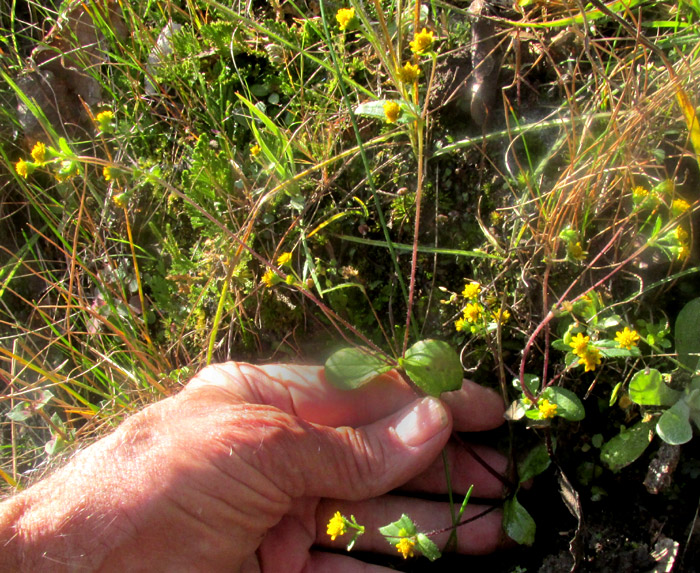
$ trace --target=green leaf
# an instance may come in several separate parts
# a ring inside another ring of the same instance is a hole
[[[552,404],[556,404],[557,408],[556,415],[570,421],[578,421],[584,419],[585,415],[585,410],[582,403],[575,393],[567,389],[555,386],[551,386],[542,391],[542,397],[546,399]]]
[[[546,448],[545,444],[539,444],[529,452],[525,458],[518,466],[519,482],[522,483],[538,475],[543,472],[549,467],[551,460]]]
[[[333,386],[345,390],[350,390],[358,388],[370,382],[380,375],[391,370],[393,366],[381,355],[365,348],[360,347],[342,348],[332,354],[325,363],[325,377]]]
[[[524,373],[524,377],[525,385],[532,394],[536,394],[539,390],[540,384],[540,380],[538,376],[531,374]],[[514,378],[512,383],[516,389],[520,389],[521,387],[519,378]]]
[[[653,437],[653,432],[655,421],[652,420],[647,422],[642,421],[628,429],[624,429],[616,436],[604,444],[601,449],[601,461],[607,465],[611,470],[616,471],[625,467],[635,461],[645,450]]]
[[[680,400],[663,413],[658,422],[656,429],[659,436],[667,443],[673,445],[678,445],[686,443],[692,439],[693,431],[689,421],[690,415],[690,409],[685,400]]]
[[[616,358],[637,357],[641,356],[641,351],[637,346],[633,346],[631,349],[621,348],[617,342],[613,340],[602,340],[597,342],[593,345],[600,350],[602,356],[608,358]]]
[[[24,401],[18,403],[10,410],[5,414],[8,418],[16,422],[23,422],[30,418],[35,412],[34,408],[32,407],[31,403]]]
[[[553,341],[551,345],[554,349],[564,352],[570,352],[571,350],[571,346],[562,339],[558,339],[554,341]]]
[[[503,527],[508,536],[521,545],[532,545],[535,538],[536,526],[534,520],[527,511],[518,501],[515,496],[504,503],[503,514]]]
[[[399,361],[399,365],[404,369],[411,380],[428,395],[439,397],[444,392],[460,389],[463,381],[463,369],[459,356],[450,345],[442,341],[429,339],[418,342],[408,349],[404,358]]]
[[[675,403],[679,398],[681,393],[670,388],[667,385],[663,380],[661,373],[655,369],[646,369],[636,373],[631,379],[629,387],[629,396],[632,401],[639,405],[660,406],[669,406]]]
[[[699,362],[698,356],[700,352],[700,298],[696,298],[686,304],[680,312],[676,320],[675,331],[676,350],[680,362],[688,368],[693,371],[697,369]]]
[[[431,561],[435,561],[437,559],[441,557],[441,553],[437,545],[433,542],[423,533],[418,533],[416,537],[416,548],[426,557]]]
[[[398,520],[387,525],[379,528],[380,533],[387,538],[388,542],[393,546],[402,537],[413,537],[418,533],[415,525],[411,519],[406,514],[402,514]]]

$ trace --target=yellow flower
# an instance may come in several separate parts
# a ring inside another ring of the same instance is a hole
[[[477,322],[480,318],[482,314],[483,308],[480,304],[476,303],[468,303],[465,308],[463,312],[464,318],[467,322],[472,323]]]
[[[615,340],[621,348],[624,348],[629,350],[633,347],[637,346],[637,343],[640,338],[639,334],[634,330],[630,330],[629,327],[625,327],[622,331],[617,331],[615,336]]]
[[[676,199],[672,201],[671,209],[673,216],[678,216],[684,213],[690,208],[690,204],[686,201],[682,199]]]
[[[101,132],[110,133],[113,131],[113,127],[112,123],[114,119],[114,115],[112,111],[106,110],[101,112],[96,115],[95,119]]]
[[[28,175],[33,171],[33,165],[29,163],[22,159],[20,159],[15,165],[16,172],[22,177],[26,179]]]
[[[573,350],[574,354],[580,357],[586,352],[590,338],[589,336],[585,336],[581,333],[579,333],[570,341],[569,345]]]
[[[290,252],[284,252],[279,256],[277,260],[277,264],[280,266],[284,266],[288,264],[291,260],[292,258],[292,253]]]
[[[649,194],[648,190],[641,186],[635,186],[632,190],[632,192],[633,198],[638,200],[646,198]]]
[[[253,157],[254,157],[258,156],[261,152],[262,150],[261,148],[257,143],[250,148],[250,152]]]
[[[265,272],[262,278],[262,282],[264,283],[266,287],[271,288],[274,284],[275,280],[277,277],[276,273],[272,270],[270,269]]]
[[[345,519],[339,511],[337,511],[333,516],[328,523],[327,528],[327,533],[331,538],[333,542],[336,538],[336,537],[344,535],[347,531],[346,526]]]
[[[462,295],[464,298],[469,300],[474,299],[477,297],[481,290],[481,285],[476,282],[471,282],[465,285],[463,292],[462,290]]]
[[[504,324],[511,318],[511,313],[507,310],[501,309],[492,312],[491,315],[493,321],[499,323]]]
[[[404,559],[414,556],[414,549],[416,542],[412,539],[406,537],[402,537],[395,546],[400,554],[401,553]]]
[[[112,200],[115,206],[119,208],[126,208],[128,201],[128,193],[120,193],[116,195],[113,195]]]
[[[399,78],[402,83],[412,83],[417,80],[420,75],[420,69],[418,65],[411,64],[410,62],[406,62],[405,65],[397,70]]]
[[[465,320],[466,319],[460,318],[455,323],[455,327],[458,332],[465,330],[466,324],[467,324]]]
[[[675,233],[676,237],[680,243],[685,243],[689,237],[689,235],[687,231],[681,226],[677,226],[675,229]]]
[[[571,242],[567,246],[567,254],[572,258],[576,260],[581,261],[586,258],[587,252],[583,248],[580,242],[575,243]]]
[[[337,11],[336,15],[336,19],[338,23],[339,27],[341,31],[345,31],[353,20],[355,16],[355,8],[342,8]]]
[[[433,42],[433,32],[423,28],[423,30],[414,36],[414,40],[410,42],[410,46],[413,53],[420,55],[427,51],[431,46]]]
[[[42,142],[37,142],[34,146],[31,152],[31,155],[35,162],[39,164],[43,164],[45,160],[46,152],[46,145]]]
[[[395,123],[400,115],[401,110],[399,104],[393,101],[387,101],[383,107],[387,122],[390,123]]]
[[[690,255],[690,249],[688,244],[686,243],[682,243],[679,247],[678,249],[677,258],[679,261],[683,261],[687,259]]]
[[[601,364],[601,359],[600,352],[597,348],[593,347],[588,347],[583,353],[580,357],[579,364],[583,364],[585,367],[585,372],[594,371],[597,365]]]
[[[117,170],[114,168],[110,166],[104,166],[103,169],[103,176],[106,182],[116,178],[117,174]]]
[[[538,404],[538,409],[543,419],[552,418],[556,415],[558,406],[555,404],[550,403],[547,399],[542,399]]]

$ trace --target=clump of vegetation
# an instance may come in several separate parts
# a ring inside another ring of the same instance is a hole
[[[615,501],[622,507],[656,506],[653,495],[677,505],[698,478],[693,424],[700,425],[697,185],[700,178],[700,125],[696,112],[700,58],[697,42],[700,8],[696,2],[593,1],[578,6],[521,0],[509,8],[444,2],[350,1],[343,4],[191,1],[46,3],[30,1],[0,10],[0,133],[3,170],[0,215],[7,230],[0,239],[0,377],[3,381],[0,474],[7,492],[24,487],[42,469],[152,400],[174,393],[195,369],[215,360],[324,360],[335,384],[354,388],[389,368],[400,368],[421,392],[436,395],[453,388],[463,369],[475,381],[501,389],[511,428],[497,439],[512,461],[504,511],[506,533],[531,549],[511,562],[535,567],[560,549],[539,541],[538,527],[565,529],[539,509],[537,482],[556,476],[578,521],[567,566],[601,559],[593,542],[605,513],[598,503],[626,481],[648,489]],[[435,559],[441,552],[407,515],[382,531],[403,558],[419,553]],[[692,550],[698,539],[680,539],[692,516],[678,506],[664,534]],[[360,533],[362,516],[337,516],[328,534]],[[651,547],[659,532],[633,530],[624,536]],[[673,460],[661,470],[653,463],[670,448]],[[48,35],[37,25],[44,21],[58,24]],[[532,490],[520,486],[538,475]]]

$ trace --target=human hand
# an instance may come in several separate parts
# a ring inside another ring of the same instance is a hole
[[[4,504],[0,516],[0,540],[10,538],[2,521],[17,533],[8,546],[19,550],[21,570],[71,570],[75,569],[185,571],[381,571],[347,556],[322,550],[343,547],[342,538],[331,543],[325,528],[334,511],[355,515],[368,529],[355,546],[361,551],[396,552],[375,529],[407,513],[425,532],[451,525],[447,504],[384,493],[400,487],[406,491],[446,493],[445,479],[440,454],[453,429],[463,431],[487,430],[502,423],[503,405],[494,392],[466,381],[461,390],[444,395],[444,400],[417,397],[396,373],[390,373],[353,393],[334,389],[324,380],[322,367],[227,363],[203,369],[179,394],[159,402],[126,420],[115,432],[78,454],[66,467]],[[463,450],[448,444],[453,490],[462,495],[473,482],[478,497],[499,497],[502,485]],[[467,553],[487,553],[500,544],[500,513],[494,512],[458,529],[458,550]],[[493,467],[502,472],[506,462],[494,452],[482,449],[478,452]],[[469,506],[465,518],[484,509]],[[433,539],[439,545],[447,539],[446,534]]]

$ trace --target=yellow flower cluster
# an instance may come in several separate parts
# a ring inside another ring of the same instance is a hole
[[[585,366],[585,372],[594,371],[597,365],[601,364],[601,355],[599,349],[589,344],[591,338],[582,334],[583,333],[578,333],[571,341],[569,345],[572,349],[572,353],[579,357],[579,364]]]
[[[31,152],[31,156],[36,163],[40,165],[44,163],[46,158],[46,145],[42,142],[37,142],[34,146]]]
[[[395,546],[400,554],[401,553],[404,559],[414,556],[414,549],[416,542],[411,538],[406,537],[402,537]]]
[[[543,399],[538,402],[538,410],[543,419],[553,418],[556,415],[558,406],[555,404],[550,403],[547,399]]]
[[[690,209],[690,204],[686,201],[680,198],[673,200],[671,207],[671,211],[674,216],[678,216],[684,213]]]
[[[481,285],[476,282],[471,282],[466,284],[463,291],[462,290],[462,295],[465,299],[470,300],[474,299],[478,296],[481,291]]]
[[[342,8],[337,11],[336,15],[336,19],[338,23],[339,27],[341,31],[345,31],[351,23],[355,16],[355,8]]]
[[[414,40],[409,43],[412,52],[418,55],[421,55],[430,49],[434,40],[433,32],[423,28],[421,32],[415,33]]]
[[[464,319],[470,323],[474,323],[478,321],[481,317],[483,312],[483,306],[478,303],[468,303],[465,307],[463,313]]]
[[[292,258],[292,253],[290,252],[284,252],[279,256],[277,260],[277,264],[280,266],[284,266],[291,262]]]
[[[582,261],[586,258],[587,252],[583,248],[580,242],[575,242],[571,241],[567,246],[567,254],[573,259],[578,261]]]
[[[383,107],[387,123],[396,123],[400,114],[401,110],[399,104],[393,101],[387,101]]]
[[[347,530],[346,523],[345,519],[339,511],[336,511],[332,518],[330,520],[327,526],[327,533],[331,538],[333,542],[337,537],[345,534]]]
[[[410,62],[406,62],[403,67],[398,68],[397,72],[400,80],[403,83],[413,83],[419,78],[420,74],[420,69],[418,65],[415,65]]]
[[[269,269],[264,274],[262,278],[262,282],[266,287],[271,288],[275,284],[275,280],[277,277],[276,273],[273,270]]]
[[[640,338],[639,334],[635,331],[626,326],[622,331],[617,331],[615,336],[615,340],[618,344],[620,348],[631,350],[631,348],[636,346]]]

